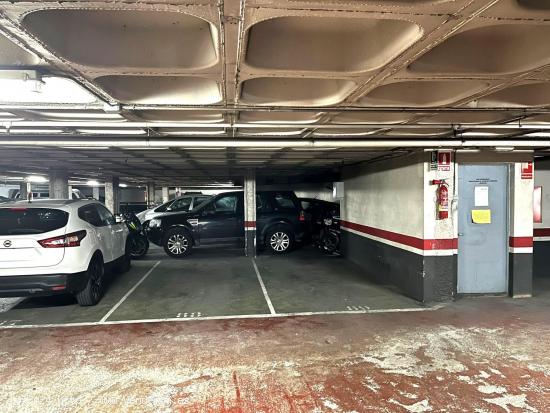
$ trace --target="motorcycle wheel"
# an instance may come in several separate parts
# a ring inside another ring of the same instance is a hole
[[[340,241],[339,236],[335,234],[330,232],[326,232],[323,236],[321,243],[322,247],[323,250],[328,253],[334,253],[338,251]]]
[[[135,237],[131,242],[131,252],[130,254],[132,259],[137,259],[141,258],[146,255],[147,251],[148,253],[149,244],[148,240],[143,237]]]

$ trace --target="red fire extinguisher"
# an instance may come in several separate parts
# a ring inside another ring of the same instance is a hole
[[[440,220],[447,219],[449,216],[449,188],[447,183],[443,180],[433,180],[431,184],[438,185],[436,192],[437,206],[437,219]]]

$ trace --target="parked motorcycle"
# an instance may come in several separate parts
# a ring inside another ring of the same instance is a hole
[[[129,230],[128,240],[130,244],[130,254],[132,259],[139,259],[146,255],[148,251],[149,247],[149,242],[146,234],[144,230],[143,226],[140,221],[137,217],[133,212],[127,212],[122,215],[122,219],[126,224]]]
[[[321,251],[331,254],[335,254],[340,252],[341,235],[340,222],[340,217],[331,216],[323,219],[323,225],[320,231],[319,235],[318,246]]]

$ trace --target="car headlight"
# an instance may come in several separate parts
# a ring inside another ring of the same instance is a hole
[[[149,221],[148,227],[151,228],[160,227],[161,223],[161,220],[159,219],[153,219]]]

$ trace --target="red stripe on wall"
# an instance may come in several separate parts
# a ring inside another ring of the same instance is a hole
[[[510,237],[509,240],[509,246],[512,247],[516,248],[529,247],[533,247],[533,237]]]
[[[256,221],[244,221],[244,227],[247,228],[255,228],[256,226]]]
[[[422,250],[440,250],[457,249],[457,239],[423,239],[376,228],[363,225],[342,220],[341,224],[343,227],[374,236]]]
[[[537,237],[543,237],[550,236],[550,228],[535,228],[534,231],[534,236]]]

